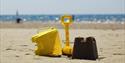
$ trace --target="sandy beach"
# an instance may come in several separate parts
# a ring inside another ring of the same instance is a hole
[[[34,54],[34,51],[35,45],[31,40],[32,35],[36,34],[39,29],[42,28],[46,27],[50,27],[50,26],[58,28],[61,40],[64,46],[65,36],[64,30],[61,24],[57,23],[29,23],[25,22],[27,23],[22,23],[18,24],[14,23],[0,23],[0,63],[125,63],[125,28],[125,24],[119,24],[115,23],[113,24],[95,23],[97,24],[89,23],[75,23],[71,25],[70,32],[70,41],[73,46],[74,38],[79,36],[84,37],[92,36],[96,38],[98,51],[99,59],[95,60],[96,61],[90,60],[88,60],[72,59],[65,56],[59,57],[52,57],[38,56]]]

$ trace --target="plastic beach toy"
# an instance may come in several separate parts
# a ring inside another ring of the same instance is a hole
[[[59,35],[59,34],[56,28],[48,28],[48,29],[38,32],[36,35],[32,36],[32,42],[36,43],[37,47],[35,51],[35,54],[38,55],[50,56],[59,57],[62,55],[62,49],[60,40]]]
[[[64,55],[68,55],[68,56],[72,55],[72,49],[70,45],[69,38],[69,26],[72,22],[72,19],[73,17],[69,15],[65,15],[61,17],[61,22],[63,25],[65,29],[66,42],[65,46],[62,50],[62,51]]]

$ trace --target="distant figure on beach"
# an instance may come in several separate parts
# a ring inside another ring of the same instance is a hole
[[[19,16],[18,9],[16,12],[16,23],[21,23],[22,20]]]
[[[20,23],[22,19],[21,18],[17,18],[16,21],[16,23]]]

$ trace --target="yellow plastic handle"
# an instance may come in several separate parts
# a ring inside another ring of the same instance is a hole
[[[70,46],[69,41],[69,26],[72,22],[72,16],[70,15],[65,15],[61,17],[61,22],[65,28],[65,32],[66,40],[66,46]]]
[[[67,26],[72,23],[72,16],[70,15],[65,15],[61,17],[61,23],[65,26]]]
[[[69,26],[72,22],[72,18],[74,18],[70,15],[65,15],[61,17],[61,22],[63,25],[65,29],[65,34],[66,42],[65,46],[62,50],[63,54],[67,55],[71,55],[72,53],[72,48],[70,47],[69,36]]]

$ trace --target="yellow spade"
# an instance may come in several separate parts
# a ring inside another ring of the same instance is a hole
[[[72,19],[73,17],[69,15],[65,15],[61,17],[61,22],[63,25],[65,29],[66,42],[66,43],[63,49],[62,50],[62,51],[64,55],[68,55],[68,56],[72,55],[72,49],[70,45],[69,38],[69,26],[72,22],[73,20]]]

